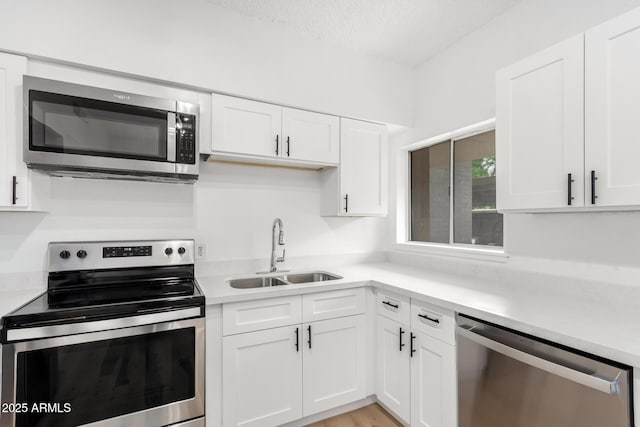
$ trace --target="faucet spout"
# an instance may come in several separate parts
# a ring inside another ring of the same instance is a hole
[[[277,268],[276,263],[285,261],[285,249],[283,248],[282,256],[278,257],[276,253],[276,245],[283,246],[285,245],[284,232],[283,227],[283,223],[281,219],[276,217],[274,220],[272,228],[272,246],[271,255],[270,272],[276,272]],[[278,234],[276,234],[276,230],[278,230]]]

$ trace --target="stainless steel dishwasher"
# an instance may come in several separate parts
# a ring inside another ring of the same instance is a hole
[[[457,324],[458,389],[459,427],[633,427],[632,372],[631,367],[584,353],[470,317],[458,314],[456,318]]]

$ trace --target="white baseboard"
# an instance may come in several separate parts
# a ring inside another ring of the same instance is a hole
[[[283,425],[280,427],[302,427],[338,415],[348,412],[353,411],[377,402],[376,396],[372,395],[358,401],[354,402],[335,408],[315,414],[309,416]]]

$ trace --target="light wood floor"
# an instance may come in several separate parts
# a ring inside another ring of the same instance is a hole
[[[390,414],[377,404],[373,404],[354,411],[343,414],[318,422],[309,425],[306,427],[402,427],[402,424],[395,420]]]

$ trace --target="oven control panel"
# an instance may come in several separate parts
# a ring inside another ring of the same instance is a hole
[[[123,257],[152,256],[152,246],[148,245],[144,246],[113,246],[103,247],[102,251],[103,255],[102,254],[103,258]]]
[[[158,240],[156,241],[123,241],[101,242],[72,242],[50,243],[48,257],[48,272],[61,271],[139,267],[194,264],[195,259],[194,240]]]

